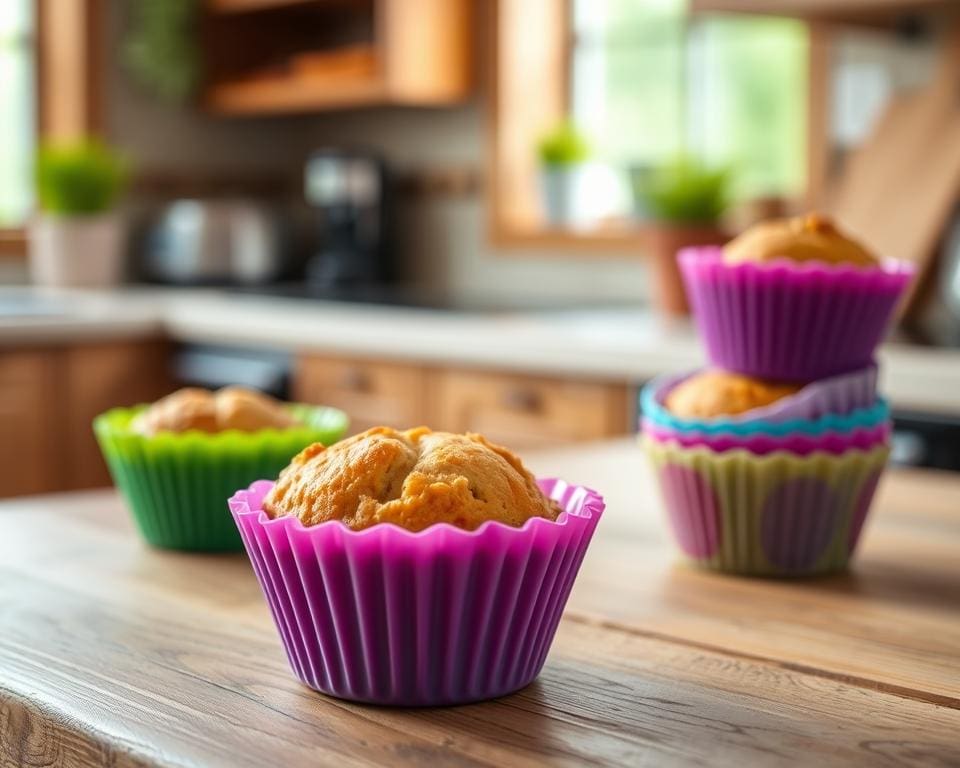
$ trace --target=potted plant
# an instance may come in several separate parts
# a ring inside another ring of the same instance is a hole
[[[726,239],[719,222],[730,203],[731,172],[729,168],[712,167],[689,156],[681,156],[635,179],[634,192],[638,199],[638,206],[649,213],[651,224],[650,252],[656,284],[655,292],[659,307],[668,314],[676,315],[688,313],[687,300],[676,259],[677,252],[686,246],[721,244]]]
[[[30,225],[30,274],[35,283],[50,286],[106,286],[118,284],[123,276],[122,228],[119,216],[113,209],[124,188],[127,175],[125,164],[117,154],[102,144],[88,141],[67,145],[45,145],[39,150],[36,167],[36,186],[39,212]]]
[[[581,133],[569,122],[563,122],[550,132],[542,137],[538,146],[538,153],[541,169],[541,186],[545,214],[548,222],[556,227],[571,224],[576,214],[574,205],[580,167],[588,159],[590,152],[588,143]]]

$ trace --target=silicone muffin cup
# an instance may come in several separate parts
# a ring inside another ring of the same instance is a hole
[[[768,405],[752,409],[747,412],[701,421],[712,428],[760,421],[771,424],[804,420],[815,420],[830,414],[841,416],[874,406],[877,400],[878,367],[872,363],[863,369],[808,383],[795,393],[784,397]],[[687,373],[662,375],[655,378],[644,387],[641,405],[644,412],[662,422],[673,419],[679,424],[680,420],[665,410],[666,398],[675,387],[703,370],[698,369]]]
[[[343,412],[331,408],[291,405],[292,409],[305,425],[283,430],[270,429],[253,432],[228,431],[212,434],[195,431],[144,436],[131,430],[131,422],[146,406],[112,409],[94,420],[94,431],[114,481],[126,500],[138,529],[147,543],[160,548],[200,551],[240,551],[242,543],[227,507],[227,500],[236,489],[264,476],[276,477],[296,453],[314,442],[333,444],[345,434],[349,420]]]
[[[873,427],[859,428],[849,432],[826,431],[816,435],[793,433],[782,435],[753,434],[744,436],[732,433],[707,433],[695,431],[676,431],[656,424],[646,418],[642,424],[643,433],[658,442],[675,442],[684,447],[694,447],[701,446],[717,452],[741,449],[756,455],[764,455],[778,451],[785,451],[802,457],[817,452],[839,455],[853,448],[867,450],[890,441],[891,423],[887,420]]]
[[[879,267],[866,269],[845,265],[830,265],[814,262],[799,264],[785,260],[761,265],[750,263],[724,265],[721,248],[710,247],[682,249],[678,258],[693,313],[712,364],[745,374],[788,381],[809,381],[869,366],[893,314],[895,307],[915,270],[906,262],[889,261]]]
[[[718,453],[702,447],[686,448],[672,442],[662,443],[647,439],[643,442],[658,479],[675,540],[686,557],[699,566],[727,573],[760,576],[800,576],[824,573],[845,569],[856,547],[889,452],[889,445],[879,445],[867,451],[852,449],[838,456],[818,452],[801,458],[783,451],[759,457],[741,449]]]
[[[262,500],[273,484],[265,480],[233,495],[230,507],[272,614],[295,676],[309,687],[336,697],[375,704],[406,706],[452,705],[498,697],[523,688],[535,679],[543,665],[579,567],[604,508],[602,497],[590,490],[555,480],[542,480],[539,486],[565,510],[556,521],[532,517],[521,529],[490,521],[471,532],[440,523],[416,534],[388,523],[353,532],[337,520],[306,528],[296,517],[269,518],[262,510]]]
[[[640,398],[642,417],[656,427],[683,434],[726,435],[745,437],[760,435],[778,437],[789,436],[797,433],[809,436],[821,435],[827,432],[847,433],[862,429],[871,429],[886,422],[890,416],[889,406],[884,398],[878,397],[872,406],[855,410],[845,414],[828,413],[815,419],[798,419],[773,422],[754,416],[759,410],[747,412],[750,417],[736,420],[726,417],[711,419],[688,419],[679,417],[669,412],[660,402],[661,380],[654,380],[643,388]]]

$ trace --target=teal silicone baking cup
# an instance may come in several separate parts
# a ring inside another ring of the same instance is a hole
[[[344,436],[348,426],[347,415],[337,409],[294,404],[287,407],[303,422],[303,426],[280,430],[268,429],[252,432],[229,430],[213,434],[193,431],[145,436],[131,430],[131,422],[147,405],[113,409],[97,417],[93,424],[96,436],[114,481],[127,502],[138,529],[147,543],[160,548],[211,552],[242,551],[242,542],[227,505],[227,499],[240,487],[246,487],[258,479],[275,478],[298,452],[315,441],[330,445]]]
[[[642,441],[659,484],[668,518],[678,547],[689,560],[702,567],[733,574],[760,576],[806,576],[845,569],[857,546],[876,488],[890,452],[885,443],[866,450],[851,448],[839,455],[817,452],[803,456],[781,451],[759,456],[742,449],[718,452],[702,446],[684,447],[675,442]]]

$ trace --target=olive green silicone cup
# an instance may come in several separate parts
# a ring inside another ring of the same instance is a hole
[[[110,410],[94,419],[94,431],[114,481],[126,500],[139,530],[146,541],[155,547],[194,551],[219,552],[242,550],[242,542],[227,505],[227,499],[239,488],[247,487],[257,479],[274,479],[298,452],[315,441],[330,445],[343,437],[349,424],[346,414],[333,408],[292,405],[288,407],[305,423],[293,428],[245,432],[229,430],[213,434],[193,431],[145,436],[131,430],[131,422],[147,405]]]
[[[885,443],[868,450],[852,448],[838,455],[817,452],[802,457],[782,450],[761,456],[742,449],[717,452],[702,446],[688,447],[646,439],[642,441],[660,486],[667,515],[678,546],[688,560],[704,568],[735,574],[759,576],[804,576],[843,570],[854,553],[890,448]]]

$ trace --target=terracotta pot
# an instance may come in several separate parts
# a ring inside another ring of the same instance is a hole
[[[29,235],[29,254],[31,278],[38,285],[62,287],[110,287],[121,283],[124,271],[123,232],[120,218],[115,212],[97,215],[69,217],[65,216],[38,215],[31,224]]]
[[[684,315],[690,313],[686,295],[676,257],[678,251],[686,246],[719,245],[725,243],[729,238],[717,227],[708,225],[704,226],[676,226],[660,224],[652,226],[649,249],[654,281],[654,301],[659,310],[668,315]]]

